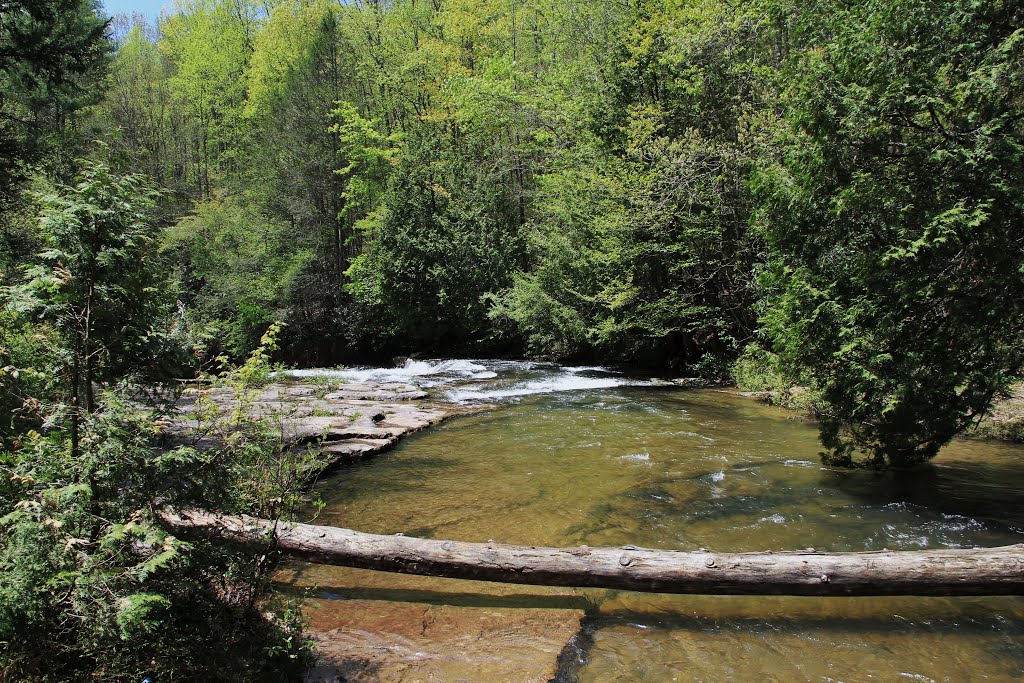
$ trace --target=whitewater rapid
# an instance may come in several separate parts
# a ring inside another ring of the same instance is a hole
[[[373,367],[292,370],[283,372],[284,376],[297,379],[307,379],[315,377],[329,377],[353,383],[403,383],[433,391],[438,397],[458,403],[501,402],[538,394],[588,391],[629,386],[651,386],[662,381],[629,377],[616,370],[600,366],[563,366],[545,362],[474,359],[415,360],[409,359],[402,366],[389,368]]]

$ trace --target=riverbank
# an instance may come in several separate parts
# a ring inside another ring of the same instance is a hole
[[[976,426],[961,434],[959,438],[1004,441],[1011,443],[1024,443],[1024,382],[1013,386],[1009,394],[996,400],[991,409]],[[767,404],[785,409],[805,418],[814,419],[817,409],[813,392],[805,387],[794,386],[783,390],[761,391],[744,391],[737,388],[736,392],[744,396],[750,397]]]
[[[317,643],[316,664],[305,677],[308,683],[444,680],[473,680],[485,670],[490,680],[546,682],[556,675],[560,658],[580,632],[584,611],[573,603],[546,608],[527,608],[498,600],[488,605],[424,604],[416,590],[386,598],[336,600],[330,597],[331,586],[310,577],[310,569],[288,561],[275,575],[274,582],[303,594],[308,636]],[[352,381],[326,373],[277,381],[241,397],[230,387],[198,386],[187,388],[177,402],[175,414],[167,423],[171,439],[209,446],[218,436],[208,430],[211,416],[242,409],[250,420],[261,421],[279,431],[287,449],[308,451],[316,457],[309,469],[310,481],[390,450],[404,438],[456,415],[466,415],[491,409],[490,403],[456,403],[439,391],[435,396],[410,383],[370,380]],[[368,575],[358,582],[364,587],[376,581],[392,589],[409,581],[407,577],[369,572],[355,572]],[[508,588],[489,585],[486,590],[504,595]],[[320,594],[315,597],[305,595],[310,589]]]
[[[1009,396],[997,400],[990,411],[975,428],[965,435],[968,438],[993,439],[1017,443],[1024,443],[1024,383],[1014,385]]]

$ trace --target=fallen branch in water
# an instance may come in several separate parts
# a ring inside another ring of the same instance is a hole
[[[346,529],[289,522],[278,522],[245,516],[226,516],[199,511],[167,512],[160,514],[165,522],[181,530],[206,530],[240,542],[265,541],[273,533],[279,551],[310,562],[411,574],[507,583],[602,588],[668,593],[739,595],[814,595],[819,596],[912,595],[1024,595],[1024,545],[977,549],[824,553],[811,551],[742,553],[688,552],[621,547],[551,548],[437,540],[369,534]]]

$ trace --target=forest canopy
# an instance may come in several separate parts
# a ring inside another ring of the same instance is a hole
[[[246,354],[273,320],[286,322],[286,360],[314,366],[404,354],[519,354],[637,364],[723,378],[737,357],[755,381],[807,386],[813,392],[831,462],[851,464],[858,450],[874,465],[919,463],[978,418],[1019,371],[1021,360],[1021,9],[1016,3],[947,1],[825,2],[665,0],[630,3],[501,0],[339,3],[332,0],[273,2],[189,0],[151,26],[121,18],[114,24],[117,46],[100,101],[83,121],[117,170],[147,175],[162,192],[163,249],[189,329],[210,353]]]
[[[143,179],[156,194],[152,216],[175,332],[192,347],[182,358],[245,357],[273,321],[284,322],[283,360],[304,365],[327,365],[411,354],[529,355],[640,365],[764,385],[798,385],[810,388],[832,462],[851,464],[857,451],[875,465],[919,463],[978,418],[1016,376],[1021,365],[1021,9],[1017,3],[909,0],[864,3],[682,0],[577,3],[554,0],[338,2],[334,0],[181,0],[154,25],[123,15],[106,22],[93,2],[3,3],[4,252],[7,284],[21,286],[21,267],[46,241],[32,221],[49,186],[68,182],[81,156],[104,162],[113,173]]]

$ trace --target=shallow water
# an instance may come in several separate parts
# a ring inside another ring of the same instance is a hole
[[[654,548],[744,551],[813,548],[826,551],[991,546],[1024,542],[1024,448],[983,442],[956,442],[927,469],[914,473],[841,472],[820,466],[815,426],[739,395],[712,390],[685,389],[594,368],[569,369],[533,364],[459,361],[442,372],[430,363],[402,377],[462,401],[503,401],[495,410],[451,421],[407,440],[393,452],[343,471],[317,488],[327,506],[316,522],[387,534],[553,546],[630,544]],[[560,678],[565,681],[720,681],[724,680],[833,681],[1009,681],[1024,678],[1024,600],[1013,598],[768,598],[659,595],[614,591],[522,587],[308,566],[302,574],[328,597],[415,600],[437,604],[587,607],[585,634],[563,656]]]

